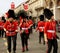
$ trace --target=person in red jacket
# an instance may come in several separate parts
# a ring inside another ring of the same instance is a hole
[[[41,45],[41,38],[43,38],[43,44],[45,44],[44,37],[44,27],[45,23],[44,19],[44,15],[40,15],[40,17],[39,15],[40,21],[38,21],[37,28],[35,29],[39,30],[39,42]]]
[[[15,21],[14,20],[15,15],[14,11],[10,9],[8,12],[9,14],[8,19],[4,25],[4,30],[6,33],[7,40],[8,48],[8,53],[11,53],[11,42],[13,39],[13,53],[16,53],[16,38],[17,26]],[[12,38],[12,39],[11,40],[11,38]]]
[[[44,31],[45,42],[48,43],[48,48],[47,53],[51,53],[52,48],[53,46],[53,53],[57,53],[58,47],[58,45],[56,35],[56,22],[51,20],[53,19],[51,18],[54,18],[54,16],[52,12],[48,9],[46,9],[48,8],[44,9],[44,15],[48,20],[47,22],[46,20]]]
[[[25,12],[20,13],[23,15],[19,15],[22,17],[22,22],[20,24],[20,32],[21,38],[22,48],[22,52],[25,52],[25,47],[27,52],[28,50],[28,36],[29,32],[28,28],[29,30],[29,25],[27,20],[27,16],[23,13]]]
[[[19,24],[18,17],[15,17],[14,20],[15,23],[18,30]],[[16,36],[18,34],[18,32],[16,32]],[[16,38],[17,38],[18,37],[16,37]]]
[[[1,17],[0,18],[0,37],[3,37],[4,33],[2,32],[4,32],[3,27],[4,23]]]
[[[32,33],[32,27],[33,25],[32,16],[29,16],[29,18],[28,22],[30,26],[29,33]]]

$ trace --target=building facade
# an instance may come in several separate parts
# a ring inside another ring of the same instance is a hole
[[[59,20],[60,18],[59,19],[60,15],[60,0],[28,0],[25,2],[20,4],[15,10],[16,13],[20,12],[18,11],[24,9],[23,6],[24,3],[28,4],[28,8],[27,12],[29,16],[35,17],[39,17],[39,15],[43,14],[43,9],[45,8],[49,8],[54,14],[54,18],[57,20]]]

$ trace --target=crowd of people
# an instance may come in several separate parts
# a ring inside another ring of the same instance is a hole
[[[7,45],[8,43],[7,49],[8,51],[6,52],[11,53],[11,42],[13,42],[13,53],[16,53],[16,45],[17,37],[17,33],[20,33],[22,46],[22,52],[24,52],[26,51],[24,50],[29,51],[28,45],[28,41],[29,37],[32,32],[32,27],[34,24],[34,22],[32,20],[32,16],[29,16],[27,15],[23,12],[20,13],[18,17],[19,18],[19,22],[17,19],[17,17],[15,17],[15,13],[14,10],[10,9],[9,9],[8,13],[8,17],[7,20],[1,19],[5,17],[0,18],[0,37],[3,37],[4,33],[7,40]],[[53,47],[53,53],[57,53],[58,49],[57,37],[56,30],[56,22],[54,18],[54,14],[48,9],[47,8],[43,10],[43,14],[39,16],[40,20],[39,20],[35,29],[36,29],[36,33],[38,30],[39,34],[39,42],[41,45],[41,37],[43,39],[43,43],[44,45],[47,44],[48,48],[47,52],[45,53],[51,53],[52,45]],[[45,20],[46,18],[47,20],[48,21]],[[17,29],[20,28],[20,30]]]

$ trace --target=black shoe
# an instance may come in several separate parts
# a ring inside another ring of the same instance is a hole
[[[27,51],[29,51],[28,47],[26,50]]]
[[[22,48],[22,52],[25,52],[25,48],[23,46]]]
[[[25,50],[22,50],[22,52],[25,52]]]
[[[45,42],[42,44],[45,45]]]
[[[39,43],[40,44],[41,44],[40,40]]]

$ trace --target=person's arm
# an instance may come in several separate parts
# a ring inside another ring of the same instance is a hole
[[[7,26],[7,22],[6,22],[3,27],[4,31],[7,33],[9,32],[6,30]]]
[[[46,43],[48,42],[46,33],[44,33],[44,39]]]
[[[44,37],[46,44],[48,42],[47,37],[47,27],[48,27],[47,23],[45,23],[44,32]]]

